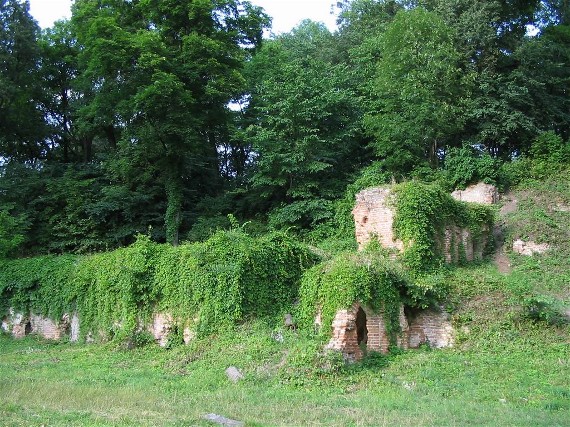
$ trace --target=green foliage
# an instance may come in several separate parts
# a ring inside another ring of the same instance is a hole
[[[422,8],[399,11],[380,38],[378,48],[382,53],[378,66],[374,89],[374,107],[365,120],[366,129],[375,138],[371,145],[388,170],[394,173],[408,172],[423,161],[429,161],[432,166],[437,166],[437,155],[446,138],[459,130],[462,122],[461,101],[468,86],[468,79],[462,77],[459,61],[460,56],[454,43],[454,31],[437,15]]]
[[[16,249],[18,249],[24,241],[25,225],[25,221],[22,215],[16,217],[10,214],[9,209],[10,205],[0,209],[0,259],[8,256],[14,253]]]
[[[350,175],[359,165],[363,149],[359,142],[358,99],[349,86],[350,75],[345,67],[335,63],[334,50],[334,37],[324,26],[311,22],[305,22],[292,32],[267,42],[254,57],[249,66],[251,99],[247,112],[257,118],[247,128],[247,137],[258,156],[250,180],[253,194],[259,194],[258,199],[252,202],[259,206],[261,200],[267,203],[259,208],[274,210],[270,220],[275,226],[288,227],[292,225],[309,228],[326,221],[331,215],[330,203],[342,190]]]
[[[483,182],[496,184],[499,178],[500,164],[498,160],[493,158],[487,153],[478,151],[468,145],[461,148],[451,148],[446,152],[444,168],[447,174],[447,178],[453,188],[464,188],[470,184],[483,181]]]
[[[401,239],[404,244],[403,261],[413,274],[419,274],[433,271],[443,266],[442,239],[445,225],[455,225],[468,228],[475,239],[484,229],[491,230],[494,214],[490,207],[479,205],[474,205],[456,201],[440,187],[434,184],[430,185],[412,181],[396,185],[393,190],[395,197],[394,201],[395,215],[393,227],[397,238]]]
[[[0,142],[0,156],[4,159],[16,158],[24,160],[36,161],[43,155],[42,151],[47,148],[46,133],[47,124],[40,107],[43,96],[41,82],[39,75],[40,53],[37,42],[40,30],[38,25],[29,12],[29,2],[18,0],[1,0],[0,5]]]
[[[64,313],[73,311],[75,294],[72,279],[78,260],[76,256],[48,256],[25,259],[11,260],[0,260],[0,315],[5,315],[10,307],[18,311],[25,312],[30,310],[36,313],[41,313],[58,320]]]
[[[450,290],[449,284],[444,278],[444,274],[440,271],[432,274],[422,275],[411,280],[409,278],[405,287],[402,291],[402,301],[406,306],[414,308],[426,309],[435,305],[443,301],[448,297]]]
[[[538,180],[549,180],[557,175],[561,173],[565,173],[570,162],[570,144],[563,141],[559,135],[550,131],[541,134],[533,141],[528,151],[528,153],[508,163],[503,164],[501,174],[505,182],[511,186],[522,185]],[[535,185],[539,185],[535,181]]]
[[[298,309],[298,316],[302,325],[306,328],[310,328],[318,310],[321,314],[322,324],[322,332],[328,335],[334,316],[338,310],[349,308],[356,302],[369,307],[376,312],[382,311],[393,344],[400,330],[399,317],[401,300],[400,291],[406,284],[404,277],[387,258],[383,257],[379,252],[372,249],[366,253],[343,253],[326,262],[319,264],[305,272],[302,278],[300,292],[300,301]]]
[[[543,321],[550,325],[561,326],[570,322],[570,318],[564,314],[564,307],[560,300],[555,298],[543,295],[535,295],[527,297],[523,300],[523,307],[525,311],[525,315],[531,319],[537,321]]]
[[[314,256],[305,248],[283,234],[270,234],[260,238],[253,238],[239,230],[219,231],[205,242],[173,247],[154,243],[146,236],[139,236],[133,245],[110,252],[80,257],[44,257],[2,262],[0,274],[0,293],[3,303],[2,314],[10,307],[59,319],[63,313],[78,312],[83,334],[92,333],[95,339],[125,338],[134,339],[140,325],[148,322],[151,314],[159,310],[170,313],[180,331],[188,325],[199,332],[213,331],[252,316],[279,316],[295,301],[302,270],[314,262]]]
[[[333,202],[329,200],[317,198],[311,198],[311,199],[295,201],[276,208],[269,215],[269,225],[276,228],[282,228],[286,226],[299,226],[302,228],[311,228],[317,226],[330,220],[334,214],[333,207]]]

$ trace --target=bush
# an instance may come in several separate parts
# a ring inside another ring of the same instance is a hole
[[[208,241],[174,247],[154,243],[146,236],[139,236],[133,245],[110,252],[80,257],[44,257],[2,262],[0,266],[0,296],[2,315],[11,307],[23,312],[31,312],[57,319],[64,313],[78,312],[81,322],[81,330],[84,335],[90,331],[106,338],[130,339],[138,333],[140,324],[148,322],[153,312],[162,310],[172,315],[176,326],[181,330],[191,322],[198,332],[210,332],[252,316],[278,315],[289,309],[297,296],[298,286],[302,271],[314,263],[315,257],[303,246],[282,233],[276,233],[257,238],[251,237],[238,229],[230,231],[217,231]]]
[[[461,148],[450,148],[445,156],[444,171],[446,172],[447,178],[453,188],[464,188],[470,184],[482,181],[488,183],[496,184],[499,179],[500,163],[497,159],[492,158],[489,154],[476,149],[470,146],[465,146]]]
[[[559,300],[555,299],[555,298],[543,295],[534,295],[524,299],[523,304],[525,315],[533,320],[545,322],[550,325],[561,326],[568,323],[569,321],[568,317],[564,314],[564,308]]]

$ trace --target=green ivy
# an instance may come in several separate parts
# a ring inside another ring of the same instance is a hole
[[[11,307],[18,311],[25,311],[29,310],[55,318],[59,318],[63,313],[68,312],[72,306],[73,292],[69,282],[79,257],[68,255],[66,256],[46,256],[26,259],[10,260],[0,260],[0,316],[7,314],[9,308]]]
[[[400,331],[399,318],[400,308],[402,300],[400,294],[406,287],[406,281],[402,273],[398,271],[393,263],[376,250],[371,250],[358,253],[343,253],[328,261],[315,266],[307,271],[303,276],[301,283],[300,296],[300,302],[297,308],[297,316],[302,327],[311,328],[318,310],[321,314],[322,324],[322,333],[329,334],[334,317],[338,310],[349,308],[356,302],[371,308],[375,312],[382,312],[387,326],[387,330],[394,344],[397,335]]]
[[[436,271],[444,264],[443,243],[445,226],[452,225],[469,229],[474,239],[480,237],[484,230],[491,230],[495,213],[492,208],[488,206],[462,202],[454,200],[445,190],[435,184],[424,184],[415,181],[411,181],[393,186],[394,197],[395,215],[393,227],[396,237],[402,240],[404,244],[403,261],[413,274],[418,275]]]
[[[108,339],[135,336],[142,323],[148,322],[153,312],[162,311],[171,314],[180,330],[190,321],[198,332],[210,332],[252,316],[264,316],[282,313],[292,305],[298,293],[298,284],[303,270],[315,262],[315,257],[303,246],[281,233],[254,238],[239,230],[217,231],[208,241],[175,247],[153,243],[147,236],[139,236],[133,245],[110,252],[78,257],[74,256],[44,257],[0,262],[0,297],[2,314],[6,314],[9,307],[57,319],[64,313],[77,312],[80,318],[82,333],[94,332],[96,338]]]

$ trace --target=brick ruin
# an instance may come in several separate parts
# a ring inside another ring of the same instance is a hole
[[[383,312],[376,313],[367,307],[355,302],[351,308],[338,311],[332,323],[332,336],[325,349],[341,351],[347,361],[358,361],[369,351],[387,353],[390,345],[390,338],[387,332]],[[454,340],[453,329],[448,313],[442,310],[427,310],[407,313],[402,305],[400,309],[399,321],[401,332],[397,336],[396,343],[398,347],[404,349],[417,348],[423,344],[426,344],[433,348],[441,348],[453,346]]]
[[[61,340],[67,338],[71,342],[78,342],[80,337],[80,319],[76,312],[71,315],[65,314],[57,321],[47,317],[35,315],[31,313],[27,315],[16,312],[10,308],[9,314],[2,319],[1,326],[2,331],[11,335],[15,338],[21,338],[31,334],[37,335],[49,340]],[[164,347],[168,345],[169,339],[173,334],[175,327],[172,317],[167,313],[155,313],[150,323],[146,325],[140,325],[140,330],[149,332],[160,346]],[[186,345],[194,338],[194,333],[189,327],[185,327],[182,334],[182,339]],[[94,342],[95,340],[92,333],[86,335],[86,342]],[[101,340],[106,339],[101,334]]]
[[[366,245],[371,239],[376,238],[384,248],[391,249],[399,252],[404,249],[403,242],[395,238],[393,228],[395,211],[390,202],[391,189],[386,187],[376,187],[361,191],[356,196],[356,204],[352,212],[354,217],[356,238],[360,249]],[[459,227],[453,224],[449,224],[445,227],[443,235],[437,237],[437,243],[442,251],[447,263],[453,263],[458,261],[464,256],[467,262],[482,258],[487,239],[492,230],[484,230],[480,236],[473,236],[469,229]],[[452,193],[452,197],[458,200],[483,204],[495,204],[498,200],[498,193],[496,187],[486,184],[480,183]]]
[[[326,348],[341,351],[347,360],[353,361],[361,359],[367,351],[388,352],[390,342],[383,314],[376,312],[356,302],[348,309],[338,311],[332,323],[332,336]],[[403,243],[394,238],[392,227],[395,212],[389,203],[390,188],[372,188],[360,192],[356,197],[356,205],[353,211],[356,229],[356,238],[361,249],[372,238],[377,238],[384,247],[399,251],[403,250]],[[436,348],[453,346],[454,334],[448,313],[441,309],[410,312],[401,305],[399,319],[401,332],[397,338],[397,345],[403,349],[416,348],[423,344]],[[19,339],[29,334],[37,334],[47,339],[59,340],[67,336],[72,343],[79,340],[80,319],[76,313],[63,315],[61,319],[55,320],[32,314],[17,313],[11,309],[8,315],[2,319],[1,329]],[[465,250],[465,256],[468,261],[482,257],[483,245],[471,237],[468,230],[449,225],[440,239],[447,262],[455,262],[459,256],[459,242]],[[141,330],[147,330],[159,345],[166,346],[176,327],[172,317],[167,313],[155,313],[148,325],[141,325]],[[492,186],[480,184],[452,194],[458,200],[487,204],[496,203],[498,199],[497,190]],[[182,332],[183,340],[187,345],[195,335],[188,325]],[[315,323],[320,323],[318,314]]]
[[[2,319],[1,328],[5,333],[9,333],[15,338],[22,338],[29,334],[35,334],[51,340],[59,340],[67,336],[69,337],[70,341],[77,341],[79,337],[79,317],[75,314],[71,315],[65,314],[57,321],[49,318],[32,314],[26,315],[16,312],[11,308],[8,315]]]
[[[351,308],[337,312],[332,325],[332,336],[326,348],[341,351],[346,360],[354,361],[361,359],[367,351],[387,352],[390,342],[382,312],[376,314],[368,307],[355,303]],[[404,247],[403,242],[395,238],[393,230],[394,210],[390,203],[391,188],[379,187],[364,190],[357,194],[355,207],[353,211],[357,241],[360,249],[372,239],[377,239],[383,247],[400,253]],[[401,332],[396,339],[399,348],[417,348],[424,343],[436,348],[451,347],[454,342],[453,328],[448,314],[443,309],[408,312],[401,305],[399,320]],[[439,244],[447,263],[457,262],[463,255],[467,261],[481,259],[488,234],[474,238],[468,230],[449,223],[445,228],[443,235],[439,237]],[[481,183],[451,194],[457,200],[486,204],[493,204],[498,202],[498,192],[494,186]]]

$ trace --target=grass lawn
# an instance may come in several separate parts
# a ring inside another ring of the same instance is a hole
[[[261,322],[255,322],[223,336],[195,342],[192,346],[165,350],[152,345],[128,351],[115,344],[91,345],[56,344],[29,338],[17,341],[5,336],[0,337],[0,426],[44,426],[211,425],[202,418],[205,414],[214,413],[245,422],[249,426],[372,426],[417,425],[462,426],[467,425],[566,426],[570,424],[570,360],[569,347],[563,336],[551,331],[546,341],[543,330],[521,332],[507,340],[502,348],[477,348],[446,350],[416,350],[388,356],[373,355],[362,363],[346,367],[336,359],[324,356],[319,352],[320,344],[295,332],[285,333],[283,343],[272,338],[272,330]],[[245,375],[245,380],[235,384],[226,379],[224,370],[231,365],[237,366]]]
[[[30,337],[17,341],[0,334],[0,426],[208,426],[203,415],[213,413],[244,422],[250,426],[570,426],[570,327],[565,312],[570,308],[570,181],[555,178],[513,192],[519,208],[503,217],[507,249],[515,238],[550,243],[551,249],[544,254],[526,258],[508,251],[508,271],[500,272],[491,262],[448,270],[438,276],[450,286],[448,304],[457,333],[455,348],[442,350],[420,349],[388,355],[371,354],[360,363],[346,366],[336,354],[323,354],[323,339],[298,331],[281,331],[258,319],[210,337],[197,339],[189,345],[163,349],[153,345],[128,350],[119,343],[92,345],[47,342]],[[224,375],[227,367],[236,365],[246,377],[235,385]]]

